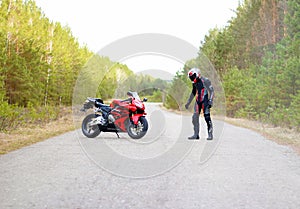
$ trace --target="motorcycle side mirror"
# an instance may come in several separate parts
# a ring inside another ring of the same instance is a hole
[[[147,102],[148,100],[149,99],[145,98],[144,97],[143,102]]]

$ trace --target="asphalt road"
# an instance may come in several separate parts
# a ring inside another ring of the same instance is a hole
[[[1,156],[0,157],[0,209],[13,208],[83,208],[165,208],[273,208],[283,209],[288,208],[300,209],[300,157],[288,147],[279,145],[266,139],[253,131],[238,127],[214,120],[215,139],[211,142],[207,141],[204,122],[202,121],[201,139],[197,141],[190,141],[186,139],[192,132],[191,116],[182,116],[159,109],[157,105],[149,104],[147,108],[150,128],[148,134],[142,139],[138,141],[131,140],[124,132],[119,140],[114,133],[103,133],[95,139],[87,139],[78,131],[70,132]]]

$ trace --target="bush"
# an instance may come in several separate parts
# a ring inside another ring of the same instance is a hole
[[[151,102],[162,102],[163,98],[162,92],[158,90],[156,91],[154,91],[152,95],[147,97],[148,101]]]
[[[0,131],[7,131],[15,128],[20,124],[22,123],[21,111],[18,107],[14,105],[10,105],[6,102],[1,102],[0,105]]]
[[[60,115],[60,108],[58,107],[50,106],[34,107],[30,102],[28,103],[26,108],[24,107],[19,107],[15,105],[10,105],[6,102],[2,102],[1,104],[0,102],[0,132],[5,132],[10,131],[19,127],[22,125],[27,124],[44,124],[54,120],[58,119]]]
[[[55,106],[43,106],[35,107],[30,103],[29,102],[26,108],[24,108],[24,109],[26,113],[24,116],[24,120],[28,123],[34,124],[35,123],[47,123],[53,120],[55,120],[59,117],[59,113],[60,113],[59,107]]]
[[[300,130],[300,90],[299,90],[296,95],[292,97],[293,99],[291,103],[291,105],[289,109],[289,118],[291,125],[297,129],[299,132]]]

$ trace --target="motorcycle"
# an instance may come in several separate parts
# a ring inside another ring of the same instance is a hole
[[[118,132],[127,132],[130,137],[134,139],[139,139],[143,137],[147,133],[148,127],[148,123],[146,117],[145,106],[143,102],[148,101],[145,97],[142,101],[137,93],[129,91],[127,94],[129,98],[124,100],[116,99],[112,100],[111,105],[105,105],[102,99],[98,98],[88,98],[83,105],[82,111],[86,111],[87,109],[94,108],[94,114],[90,114],[86,116],[83,120],[82,125],[82,131],[85,136],[89,138],[93,138],[98,136],[102,132],[115,132],[119,138]]]

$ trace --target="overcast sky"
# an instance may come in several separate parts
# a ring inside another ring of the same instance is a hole
[[[149,33],[160,33],[175,36],[188,42],[197,48],[199,48],[201,42],[210,29],[216,27],[224,27],[231,18],[235,15],[233,11],[237,8],[239,0],[180,0],[178,1],[172,0],[83,0],[77,1],[71,0],[36,0],[37,6],[40,7],[47,17],[51,20],[59,22],[70,27],[73,34],[82,44],[86,44],[92,51],[97,52],[105,46],[119,39],[136,34]],[[131,59],[130,63],[135,63]]]

